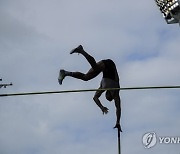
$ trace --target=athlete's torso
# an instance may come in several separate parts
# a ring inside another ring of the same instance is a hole
[[[107,60],[103,60],[104,66],[105,64],[105,69],[103,71],[103,78],[108,78],[114,80],[115,80],[117,73],[116,67],[114,62],[110,59],[105,59]]]

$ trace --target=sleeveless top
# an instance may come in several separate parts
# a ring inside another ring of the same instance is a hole
[[[105,69],[103,71],[103,78],[108,78],[114,80],[115,80],[116,68],[115,63],[110,59],[105,59],[107,60],[102,60],[105,65]]]

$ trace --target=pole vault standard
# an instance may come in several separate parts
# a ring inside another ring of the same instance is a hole
[[[180,87],[180,86],[148,86],[144,87],[134,87],[118,88],[113,88],[97,89],[84,89],[70,90],[56,91],[52,91],[36,92],[30,92],[14,93],[4,94],[0,94],[0,97],[15,96],[31,95],[37,95],[52,94],[68,93],[86,92],[94,91],[111,90],[146,90],[150,89],[148,90],[153,89],[179,89]]]

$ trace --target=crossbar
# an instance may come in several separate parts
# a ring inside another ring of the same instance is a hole
[[[0,94],[0,97],[15,96],[31,95],[37,95],[52,94],[68,93],[88,92],[93,91],[100,91],[115,90],[141,90],[156,89],[179,89],[180,87],[180,86],[145,86],[147,87],[143,86],[145,87],[134,87],[118,88],[113,88],[97,89],[85,89],[69,90],[55,91],[51,91],[35,92],[30,92],[14,93]]]

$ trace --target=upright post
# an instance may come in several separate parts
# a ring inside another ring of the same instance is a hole
[[[120,135],[120,130],[121,132],[120,128],[116,129],[118,130],[118,154],[121,154],[121,148]]]

